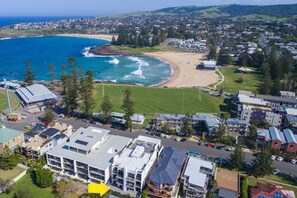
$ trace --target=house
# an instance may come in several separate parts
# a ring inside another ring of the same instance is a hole
[[[276,150],[280,150],[282,149],[284,144],[285,144],[285,141],[284,134],[281,132],[275,127],[270,127],[269,129],[271,141],[271,148],[275,149]]]
[[[258,129],[257,132],[258,136],[258,140],[257,143],[262,146],[267,142],[271,141],[270,134],[269,130],[265,129]]]
[[[162,149],[161,144],[161,140],[144,136],[138,136],[132,143],[129,147],[125,148],[122,152],[113,158],[112,165],[112,176],[111,183],[119,188],[124,191],[130,191],[141,192],[145,184],[146,179],[150,171],[157,159]]]
[[[280,91],[280,93],[281,97],[286,98],[296,98],[296,96],[295,92],[284,91]]]
[[[55,146],[54,145],[53,140],[44,138],[38,135],[36,135],[31,137],[27,140],[28,141],[22,143],[21,146],[21,153],[25,155],[27,158],[36,160],[40,157],[39,156],[44,154]]]
[[[218,168],[216,173],[216,177],[215,178],[217,182],[218,196],[220,198],[236,198],[239,196],[240,188],[240,177],[238,173],[233,171],[228,170],[226,169]]]
[[[284,125],[287,127],[292,127],[297,128],[297,115],[293,115],[287,114],[284,116]]]
[[[278,197],[285,198],[295,198],[295,194],[294,191],[287,190],[283,190],[281,186],[277,186],[272,184],[256,183],[258,184],[254,187],[250,187],[249,189],[250,193],[250,198],[262,198],[271,197],[280,198]]]
[[[117,112],[112,112],[111,115],[111,121],[112,123],[121,124],[125,124],[126,120],[125,122],[124,115],[126,114]],[[137,124],[142,125],[145,119],[144,115],[140,114],[134,114],[130,117],[133,124]]]
[[[53,94],[50,90],[43,85],[41,84],[35,84],[25,87],[18,88],[16,91],[16,94],[19,98],[24,106],[29,106],[35,104],[41,105],[41,106],[46,104],[56,102],[56,100],[57,96]]]
[[[6,146],[10,149],[12,149],[16,148],[17,145],[21,145],[24,140],[24,136],[23,132],[22,132],[8,128],[6,128],[3,124],[0,128],[0,154],[1,154]]]
[[[216,168],[216,167],[215,163],[203,160],[196,157],[189,157],[187,161],[181,177],[181,181],[182,197],[189,198],[200,197],[205,198],[208,191],[208,185],[209,179],[215,176]]]
[[[217,68],[216,64],[217,66],[217,62],[212,60],[208,60],[210,61],[203,61],[203,67],[206,69],[210,69],[215,70]]]
[[[240,119],[234,118],[231,118],[227,119],[227,124],[228,128],[230,131],[239,133],[244,135],[245,134],[248,132],[250,125],[250,123],[248,121]]]
[[[146,182],[147,186],[146,190],[147,190],[149,196],[160,198],[167,198],[176,197],[179,189],[178,180],[180,176],[184,162],[186,158],[186,152],[175,148],[169,147],[165,147],[162,152],[158,161],[155,167]]]
[[[294,135],[293,132],[289,129],[284,129],[283,131],[285,139],[286,139],[286,150],[287,152],[296,153],[297,151],[297,135]]]
[[[88,128],[80,128],[63,143],[54,147],[46,153],[48,167],[55,171],[73,178],[79,179],[85,182],[99,183],[101,180],[105,183],[110,182],[111,172],[111,166],[113,158],[124,150],[125,147],[133,141],[129,138],[112,135],[109,134],[109,130],[89,126]]]

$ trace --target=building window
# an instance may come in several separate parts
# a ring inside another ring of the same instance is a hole
[[[128,177],[133,178],[135,177],[135,175],[131,173],[128,173]]]
[[[277,192],[271,197],[274,198],[283,198],[283,196],[281,192]]]

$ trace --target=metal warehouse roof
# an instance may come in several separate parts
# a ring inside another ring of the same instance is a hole
[[[49,100],[57,98],[57,96],[53,94],[50,90],[43,85],[41,84],[33,84],[35,85],[31,85],[24,88],[20,88],[15,91],[18,93],[18,94],[22,99],[24,101],[27,103],[41,102],[42,101]]]
[[[150,179],[153,184],[157,185],[166,184],[171,185],[171,186],[175,184],[180,171],[184,162],[184,160],[186,156],[186,152],[175,148],[169,147],[165,147],[167,148],[164,148],[160,158],[150,176]]]
[[[269,130],[271,138],[271,140],[278,140],[282,141],[279,131],[276,127],[270,127]]]
[[[297,141],[293,133],[290,129],[284,129],[283,131],[285,138],[288,143],[297,143]]]

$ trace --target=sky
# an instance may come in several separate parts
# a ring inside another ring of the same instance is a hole
[[[297,3],[297,0],[0,0],[0,16],[106,16],[118,14],[121,14],[139,11],[148,11],[168,7],[177,6],[198,5],[196,6],[219,5],[233,4],[258,5],[285,4]]]

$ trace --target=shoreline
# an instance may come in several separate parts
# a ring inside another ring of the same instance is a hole
[[[115,36],[117,35],[103,34],[72,34],[67,33],[63,34],[57,34],[53,36],[57,36],[72,37],[84,38],[97,39],[108,41],[110,42],[111,41],[113,36],[117,37]]]

